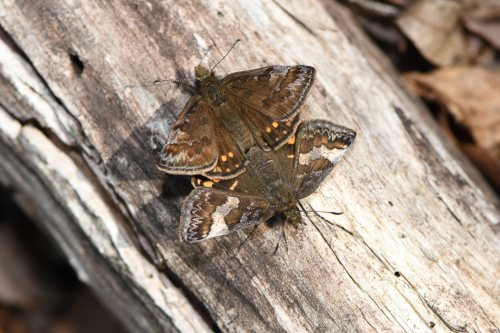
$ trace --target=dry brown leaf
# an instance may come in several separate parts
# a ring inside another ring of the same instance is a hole
[[[466,44],[460,21],[464,6],[462,2],[447,0],[422,0],[402,13],[396,22],[399,27],[403,32],[414,44],[428,61],[440,67],[446,67],[464,64],[466,60]]]
[[[435,101],[444,106],[453,115],[455,119],[469,130],[475,141],[479,146],[495,154],[497,159],[500,159],[498,153],[500,146],[500,71],[487,70],[480,67],[457,67],[437,70],[429,74],[411,73],[404,75],[412,88],[425,99]]]
[[[467,58],[471,64],[480,65],[484,67],[495,67],[495,49],[491,45],[487,43],[481,38],[475,35],[469,33],[467,36]]]
[[[476,34],[488,42],[496,49],[500,49],[500,1],[490,1],[483,1],[479,6],[471,11],[465,12],[463,16],[463,21],[466,28],[470,31]]]

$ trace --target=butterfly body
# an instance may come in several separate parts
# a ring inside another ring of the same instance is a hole
[[[194,178],[192,184],[196,187],[186,199],[183,206],[181,219],[180,234],[182,240],[189,243],[194,243],[229,233],[267,220],[277,213],[281,213],[289,224],[296,225],[301,222],[300,212],[297,207],[298,200],[310,195],[337,164],[355,138],[355,131],[324,121],[312,121],[301,126],[294,137],[283,147],[277,150],[265,151],[257,147],[251,148],[245,157],[249,161],[246,172],[233,179],[216,181]]]
[[[300,111],[315,81],[315,71],[313,67],[299,65],[297,66],[273,66],[230,74],[221,80],[217,80],[209,70],[200,66],[194,70],[200,83],[201,95],[194,96],[189,100],[179,118],[172,127],[169,137],[160,157],[159,168],[169,173],[178,174],[202,174],[211,179],[231,179],[243,173],[248,162],[245,156],[250,149],[257,146],[264,150],[279,149],[294,134],[300,122]]]

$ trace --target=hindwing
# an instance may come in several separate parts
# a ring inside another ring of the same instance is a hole
[[[214,237],[221,236],[252,225],[256,225],[268,219],[274,215],[274,209],[271,203],[265,198],[240,194],[235,192],[231,192],[205,187],[198,187],[191,192],[184,202],[182,209],[180,228],[180,236],[183,241],[189,243],[197,243]]]
[[[345,127],[339,126],[327,121],[316,120],[303,124],[296,133],[296,137],[293,172],[292,179],[294,188],[299,194],[299,198],[304,198],[312,194],[331,171],[338,163],[344,154],[353,142],[356,136],[355,132]]]

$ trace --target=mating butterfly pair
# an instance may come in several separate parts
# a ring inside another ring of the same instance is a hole
[[[184,202],[180,228],[181,239],[186,242],[195,243],[265,221],[278,212],[283,213],[291,224],[300,222],[300,214],[296,206],[298,200],[311,194],[320,184],[338,162],[355,138],[354,131],[323,121],[314,121],[304,124],[297,130],[300,123],[300,109],[306,100],[315,80],[315,70],[312,66],[273,66],[230,74],[220,81],[213,76],[212,72],[202,67],[196,67],[196,76],[200,83],[202,94],[191,98],[171,130],[167,143],[162,152],[158,168],[172,174],[203,175],[213,180],[204,181],[200,178],[194,178],[195,188]]]

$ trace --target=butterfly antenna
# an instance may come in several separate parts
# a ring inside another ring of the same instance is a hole
[[[211,45],[207,50],[203,57],[200,61],[198,65],[199,66],[201,66],[201,64],[207,56],[208,54],[214,46],[215,45]]]
[[[308,212],[313,213],[326,213],[336,215],[341,215],[344,213],[342,212],[325,211],[306,210],[301,210],[301,212],[306,213]]]
[[[299,203],[302,208],[302,212],[304,212],[308,217],[311,222],[313,222],[307,213],[308,212],[309,212],[313,213],[322,220],[326,222],[331,225],[335,226],[335,224],[327,220],[322,216],[317,213],[327,213],[335,215],[341,215],[344,213],[342,212],[335,212],[321,211],[309,210],[305,210],[304,205],[303,207],[301,203]],[[310,205],[309,207],[311,207]]]
[[[210,69],[210,73],[211,72],[223,61],[235,46],[237,43],[241,41],[241,39],[237,39],[233,44],[232,46],[223,58],[214,66]]]
[[[125,89],[134,88],[143,88],[155,86],[152,84],[148,84],[150,85],[128,85],[124,87],[124,91]]]
[[[181,82],[188,81],[197,80],[197,78],[191,78],[187,79],[158,79],[153,82],[153,85],[158,83],[169,82]]]

